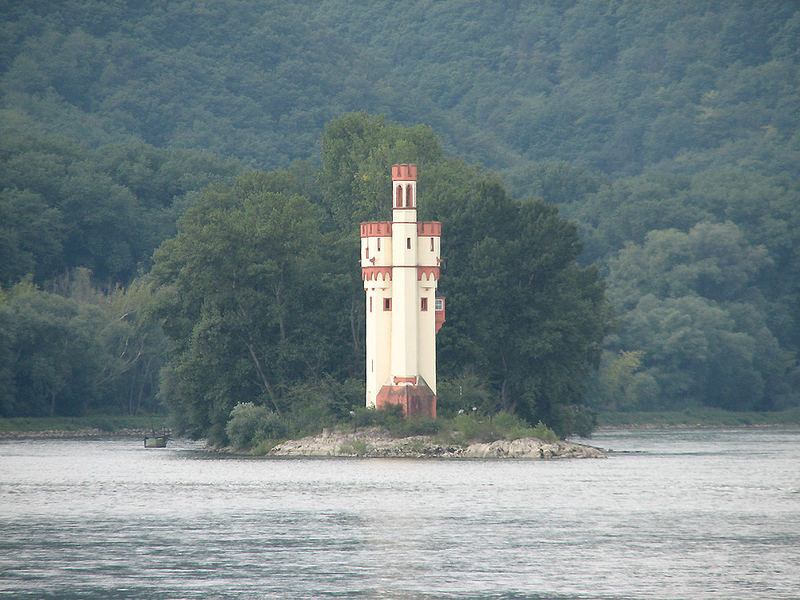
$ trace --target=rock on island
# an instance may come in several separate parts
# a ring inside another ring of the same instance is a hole
[[[414,436],[399,438],[393,437],[388,431],[378,428],[365,428],[356,432],[324,430],[321,434],[280,443],[269,452],[268,456],[295,456],[318,457],[322,456],[399,457],[421,458],[426,457],[455,458],[509,458],[532,459],[585,458],[605,458],[603,450],[590,446],[561,440],[549,442],[534,438],[522,438],[511,441],[501,440],[490,442],[465,444],[443,441],[431,436]]]

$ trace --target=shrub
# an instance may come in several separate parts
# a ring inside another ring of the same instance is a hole
[[[530,434],[526,437],[533,437],[549,442],[554,442],[558,440],[558,437],[555,432],[539,420],[537,426],[529,430]]]
[[[400,406],[392,406],[385,409],[378,410],[361,406],[354,409],[354,414],[345,423],[350,423],[354,420],[356,427],[360,427],[379,426],[384,427],[391,431],[396,431],[404,426],[405,420]]]
[[[494,415],[486,416],[471,414],[461,414],[451,420],[451,427],[464,442],[489,442],[501,439],[513,440],[525,437],[533,437],[547,441],[556,441],[558,437],[555,432],[540,421],[535,427],[531,428],[526,421],[512,414],[502,411]]]
[[[488,418],[478,418],[474,415],[470,414],[459,414],[452,421],[452,429],[463,441],[472,442],[489,442],[498,439],[493,425]]]
[[[238,404],[232,409],[230,418],[225,428],[225,432],[232,445],[239,450],[246,450],[265,440],[275,440],[283,438],[289,433],[286,421],[265,406],[257,406],[251,402]]]
[[[398,430],[392,432],[403,437],[407,436],[424,435],[434,435],[440,432],[442,428],[442,423],[436,420],[427,418],[418,418],[404,421],[401,426],[396,429]]]

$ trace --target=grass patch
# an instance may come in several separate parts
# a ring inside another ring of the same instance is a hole
[[[251,449],[251,454],[255,456],[264,456],[268,454],[273,448],[283,441],[279,439],[265,439],[260,441]]]
[[[363,440],[354,440],[351,444],[347,444],[341,445],[339,450],[340,454],[353,455],[360,456],[364,456],[368,453],[368,448],[367,443]]]
[[[523,438],[535,438],[550,442],[555,441],[559,438],[554,431],[540,421],[534,428],[525,421],[504,411],[491,416],[484,416],[468,414],[458,415],[445,423],[445,428],[452,431],[453,438],[465,443],[478,442],[490,442],[498,440],[511,440]]]

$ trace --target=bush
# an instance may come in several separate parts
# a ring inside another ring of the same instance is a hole
[[[375,426],[384,427],[390,431],[395,431],[403,427],[405,423],[401,407],[399,405],[389,407],[385,409],[378,410],[361,406],[354,409],[354,414],[350,418],[351,421],[343,421],[347,423],[354,421],[355,427],[366,427]]]
[[[274,440],[286,437],[288,433],[287,422],[276,413],[263,406],[257,406],[251,402],[237,404],[233,409],[225,428],[225,432],[231,444],[238,450],[245,450],[253,448],[257,444],[266,440]]]
[[[554,442],[558,440],[558,437],[555,432],[539,420],[538,425],[530,430],[530,434],[525,437],[533,437],[549,442]]]
[[[469,414],[457,415],[451,422],[452,430],[458,434],[462,441],[469,442],[489,442],[501,439],[513,440],[525,437],[532,437],[547,441],[556,441],[558,437],[555,432],[540,421],[535,427],[531,428],[526,421],[512,414],[502,411],[494,415],[488,416]]]
[[[475,415],[469,414],[461,414],[452,419],[452,429],[464,442],[488,442],[497,440],[499,437],[494,428],[494,424],[487,418],[479,418]]]

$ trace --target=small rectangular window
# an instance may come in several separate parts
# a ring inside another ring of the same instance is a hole
[[[411,249],[411,237],[407,238],[407,249]]]
[[[381,249],[381,239],[379,238],[377,238],[377,251],[380,251]]]
[[[434,250],[434,238],[431,238],[430,241],[430,249],[432,253]]]
[[[387,311],[391,311],[391,298],[385,298],[384,301],[384,310]]]
[[[435,303],[435,310],[438,311],[442,311],[444,308],[443,300],[440,298],[436,298]]]
[[[421,298],[421,311],[427,311],[428,309],[428,299],[426,298]]]
[[[372,312],[373,312],[373,298],[371,295],[369,298],[369,311]]]

